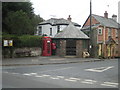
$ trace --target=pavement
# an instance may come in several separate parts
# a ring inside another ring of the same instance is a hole
[[[71,56],[62,57],[56,56],[38,56],[36,57],[31,57],[17,58],[3,58],[2,61],[2,65],[0,65],[1,66],[20,66],[24,65],[22,66],[27,65],[41,65],[56,64],[64,64],[75,63],[90,62],[102,61],[109,60],[118,60],[116,59],[105,59],[91,58],[79,58]]]

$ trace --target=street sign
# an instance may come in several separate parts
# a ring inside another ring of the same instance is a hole
[[[13,40],[4,40],[4,44],[3,45],[4,47],[9,46],[11,46],[9,47],[13,46]]]

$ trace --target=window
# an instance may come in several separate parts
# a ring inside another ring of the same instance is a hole
[[[57,33],[61,32],[60,31],[60,26],[58,24],[57,29]]]
[[[50,28],[50,36],[52,36],[52,28]]]
[[[38,35],[42,35],[42,27],[40,26],[39,28]]]
[[[98,31],[98,35],[102,35],[102,28],[99,28]]]
[[[111,35],[111,30],[112,29],[108,28],[108,37],[112,36]]]
[[[116,28],[115,33],[116,31],[116,37],[118,37],[118,30]]]

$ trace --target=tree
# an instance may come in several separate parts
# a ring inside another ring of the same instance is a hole
[[[44,20],[40,17],[37,16],[39,15],[35,15],[33,10],[34,10],[32,6],[31,2],[3,2],[2,5],[2,22],[3,32],[11,34],[20,34],[18,35],[25,34],[33,34],[35,29],[36,25],[42,21]]]
[[[34,33],[33,28],[30,22],[31,22],[26,13],[21,10],[19,11],[13,12],[13,11],[8,13],[8,15],[5,19],[5,24],[8,25],[10,35],[11,34],[21,35],[26,34],[33,34]]]

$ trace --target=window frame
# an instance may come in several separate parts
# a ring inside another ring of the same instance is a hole
[[[103,29],[102,28],[98,28],[98,35],[102,35],[103,33]]]

